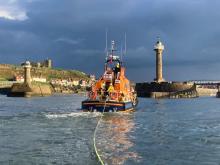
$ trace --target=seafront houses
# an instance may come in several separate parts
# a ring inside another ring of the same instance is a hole
[[[79,84],[79,80],[73,80],[72,83],[74,86],[78,86]]]
[[[69,86],[79,86],[84,87],[88,86],[88,85],[87,81],[78,79],[73,79],[69,78],[71,79],[51,79],[51,84],[55,85],[66,86],[66,87]]]
[[[46,83],[47,81],[45,77],[33,77],[32,76],[31,81],[37,82],[41,82]],[[18,75],[16,76],[15,76],[14,80],[18,82],[24,82],[24,76]]]
[[[83,80],[80,80],[79,83],[81,87],[85,87],[88,86],[87,81]]]

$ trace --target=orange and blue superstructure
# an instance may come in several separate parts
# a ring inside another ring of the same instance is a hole
[[[138,102],[136,92],[135,92],[133,87],[128,79],[126,78],[125,73],[125,67],[124,67],[122,62],[119,57],[119,56],[114,55],[114,45],[112,45],[112,49],[110,54],[107,55],[105,63],[104,72],[102,76],[96,81],[91,85],[91,88],[88,93],[88,97],[86,100],[82,101],[82,109],[86,111],[90,111],[92,112],[96,111],[101,112],[108,112],[129,111],[133,111]],[[111,43],[114,44],[114,42]]]

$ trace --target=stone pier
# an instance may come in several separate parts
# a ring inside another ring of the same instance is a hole
[[[12,85],[11,90],[8,94],[9,97],[24,97],[41,96],[47,96],[52,94],[51,86],[49,84],[43,83],[45,84],[34,82],[32,82],[31,73],[31,65],[29,61],[27,61],[23,64],[24,72],[24,83],[20,84],[21,83],[16,83]]]
[[[142,97],[161,98],[191,98],[198,97],[198,94],[194,85],[192,84],[188,84],[184,82],[163,82],[159,83],[155,82],[151,82],[147,83],[147,82],[145,83],[136,83],[135,89],[136,89],[138,97]]]

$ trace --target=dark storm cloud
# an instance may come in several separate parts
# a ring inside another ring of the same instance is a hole
[[[220,62],[219,50],[220,36],[220,22],[217,21],[220,17],[220,2],[216,0],[178,0],[140,0],[136,1],[132,0],[113,0],[109,1],[105,0],[67,0],[63,1],[59,0],[14,0],[9,3],[0,0],[0,56],[2,63],[19,63],[25,59],[40,60],[48,57],[53,59],[55,66],[60,67],[78,69],[90,73],[101,73],[103,68],[105,41],[105,29],[108,28],[109,34],[109,44],[111,39],[115,39],[119,50],[120,50],[125,31],[127,35],[127,54],[124,58],[128,71],[129,78],[138,81],[149,80],[153,80],[155,69],[155,54],[152,49],[158,35],[165,45],[164,58],[164,75],[166,80],[208,79],[220,79],[218,75],[218,69]],[[21,16],[17,18],[14,10]],[[1,13],[4,8],[5,11]]]

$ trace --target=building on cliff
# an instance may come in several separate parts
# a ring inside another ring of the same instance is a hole
[[[32,75],[31,80],[31,82],[41,82],[46,83],[47,81],[48,80],[44,77],[35,77],[37,76],[33,77]],[[15,75],[14,81],[20,82],[24,82],[24,76],[22,75],[17,75],[16,77]]]
[[[39,62],[32,62],[34,61],[30,62],[30,63],[32,67],[41,68],[52,68],[52,60],[50,59],[46,59],[46,60]]]

